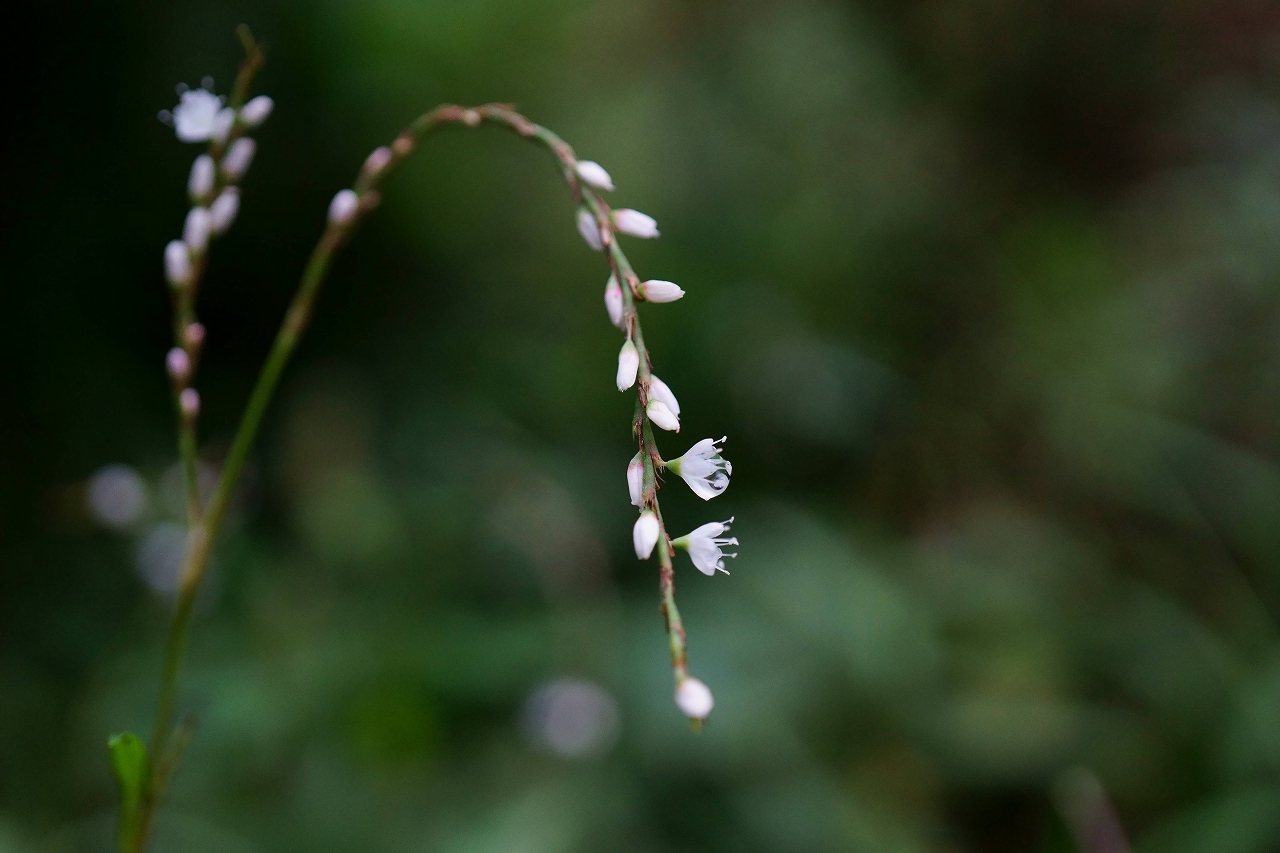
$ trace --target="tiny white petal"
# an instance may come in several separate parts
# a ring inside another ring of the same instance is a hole
[[[632,209],[621,209],[613,212],[613,221],[616,228],[619,232],[642,238],[655,238],[660,235],[655,221],[652,217]]]
[[[260,95],[250,100],[241,108],[240,119],[243,123],[251,127],[256,127],[262,124],[270,115],[274,106],[273,99],[265,95]]]
[[[652,423],[664,430],[679,432],[679,420],[666,404],[656,399],[651,399],[646,408],[646,414]]]
[[[583,207],[578,210],[576,219],[577,227],[581,236],[590,248],[596,251],[602,251],[604,246],[600,231],[599,226],[594,216],[587,208]]]
[[[655,375],[651,375],[650,380],[650,391],[651,397],[664,403],[674,416],[678,417],[680,413],[680,406],[675,396],[667,384]]]
[[[210,222],[213,233],[221,234],[227,231],[237,216],[240,203],[239,191],[235,186],[225,188],[214,201],[210,207]]]
[[[616,381],[619,391],[624,391],[635,385],[639,363],[639,353],[631,340],[627,340],[619,351]]]
[[[222,161],[222,170],[229,182],[236,183],[240,181],[247,171],[256,152],[256,142],[252,138],[242,137],[235,140],[229,147]]]
[[[166,277],[170,284],[177,286],[184,286],[190,281],[192,270],[189,247],[181,240],[172,240],[166,245],[164,255],[164,264]]]
[[[611,191],[615,189],[614,185],[610,176],[604,168],[594,161],[579,161],[576,168],[579,177],[587,183],[600,189]]]
[[[652,511],[646,510],[640,514],[633,528],[633,542],[638,559],[648,559],[652,553],[659,537],[659,524],[656,516]]]
[[[331,224],[340,226],[348,224],[357,212],[359,201],[358,195],[352,189],[343,189],[336,193],[331,202],[328,213],[328,219]]]
[[[624,300],[621,288],[615,276],[611,274],[606,286],[604,298],[606,308],[611,324],[622,329],[622,323],[624,311]]]
[[[714,699],[712,693],[705,683],[696,678],[686,677],[678,685],[675,692],[675,702],[682,713],[691,719],[702,720],[709,716],[714,706]]]
[[[190,172],[188,184],[188,192],[194,202],[201,199],[213,189],[216,176],[214,163],[211,157],[205,153],[195,159]]]
[[[675,301],[683,297],[685,291],[673,282],[662,280],[649,280],[642,283],[639,288],[642,297],[647,301],[658,303],[667,303]]]
[[[197,206],[190,210],[185,220],[183,232],[183,239],[192,252],[199,254],[206,249],[211,230],[211,217],[207,208]]]
[[[628,465],[627,476],[631,504],[639,508],[643,503],[643,487],[644,467],[641,454],[637,453]]]

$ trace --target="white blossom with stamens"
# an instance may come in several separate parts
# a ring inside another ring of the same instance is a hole
[[[666,468],[680,476],[699,497],[708,500],[724,492],[729,484],[732,468],[732,464],[721,456],[722,446],[728,437],[723,437],[719,440],[705,439],[698,442],[681,457],[664,464]]]
[[[359,206],[359,196],[350,188],[338,191],[332,199],[328,212],[328,221],[334,226],[345,226],[354,218]]]
[[[735,538],[726,538],[721,535],[728,531],[733,521],[732,517],[726,521],[704,524],[688,534],[673,540],[672,546],[684,549],[688,552],[696,568],[706,575],[713,576],[717,571],[728,574],[724,564],[724,557],[736,557],[737,553],[725,553],[722,549],[726,546],[737,546],[740,542]]]
[[[576,217],[576,223],[580,234],[589,247],[596,251],[603,251],[604,245],[598,222],[592,212],[584,207],[579,207]]]
[[[197,206],[190,210],[184,222],[183,239],[192,252],[198,254],[206,250],[211,230],[211,218],[208,209]]]
[[[619,354],[616,381],[619,390],[624,391],[630,388],[635,384],[639,363],[639,353],[632,341],[628,339],[621,348]]]
[[[649,216],[636,210],[623,208],[613,212],[613,222],[618,232],[637,237],[644,238],[655,238],[660,235],[655,220]]]
[[[166,277],[170,284],[176,287],[182,287],[189,283],[193,272],[188,245],[181,240],[172,240],[166,245],[164,255],[164,265]]]
[[[680,406],[675,396],[667,384],[655,375],[651,375],[650,380],[650,396],[664,403],[677,418],[680,414]]]
[[[265,95],[259,95],[250,100],[241,108],[239,116],[241,122],[250,127],[256,127],[262,124],[270,115],[274,107],[273,99]]]
[[[679,683],[675,692],[675,702],[682,713],[692,720],[704,720],[711,712],[714,706],[714,698],[706,684],[697,678],[685,677]]]
[[[234,120],[234,111],[224,109],[222,98],[205,89],[181,91],[180,101],[169,116],[178,139],[184,142],[200,142],[225,138]]]
[[[256,153],[256,141],[248,137],[240,137],[230,145],[222,161],[222,170],[229,183],[238,183],[245,175]]]
[[[235,186],[225,187],[210,206],[210,223],[213,234],[221,234],[227,231],[237,216],[240,203],[239,191]]]
[[[652,553],[659,537],[659,524],[656,516],[651,510],[646,510],[640,514],[633,528],[633,542],[638,559],[648,559]]]
[[[622,324],[624,312],[624,303],[622,290],[615,276],[611,274],[608,280],[604,296],[605,305],[611,323],[618,328],[622,328]]]
[[[643,505],[643,489],[644,467],[642,459],[642,454],[638,452],[628,465],[627,470],[627,477],[630,500],[633,506],[639,507]]]
[[[639,295],[647,301],[657,303],[667,303],[675,301],[683,297],[685,291],[673,282],[662,280],[648,280],[639,285]]]
[[[594,187],[612,192],[615,188],[611,178],[607,171],[597,163],[593,161],[578,161],[576,168],[577,174],[584,181]]]
[[[679,421],[677,417],[663,401],[651,398],[646,407],[646,415],[653,424],[664,430],[675,432],[679,432]]]
[[[214,162],[208,154],[202,154],[194,160],[190,173],[188,183],[188,192],[193,201],[199,201],[213,189],[216,176]]]

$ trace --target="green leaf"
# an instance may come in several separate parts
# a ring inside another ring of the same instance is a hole
[[[120,844],[122,850],[128,849],[128,840],[132,838],[139,818],[141,802],[149,777],[149,764],[146,745],[139,736],[130,731],[110,737],[108,744],[114,774],[120,790]]]

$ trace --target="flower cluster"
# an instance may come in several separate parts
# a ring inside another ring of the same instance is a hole
[[[659,473],[667,469],[683,479],[697,495],[707,501],[726,491],[733,467],[721,454],[725,439],[702,439],[679,458],[668,461],[661,459],[652,429],[679,432],[681,408],[669,385],[653,374],[636,309],[638,302],[669,303],[684,297],[684,290],[672,282],[659,279],[642,280],[634,274],[615,237],[620,234],[649,239],[660,236],[655,219],[634,209],[611,210],[598,192],[615,190],[609,173],[596,162],[568,159],[566,171],[575,177],[582,202],[576,213],[577,229],[590,249],[609,252],[611,273],[605,285],[604,300],[608,319],[626,335],[617,359],[616,385],[620,391],[637,389],[638,403],[634,429],[640,450],[628,464],[626,476],[630,499],[640,512],[633,528],[633,543],[638,559],[649,559],[656,551],[660,563],[664,613],[671,638],[677,705],[691,720],[699,721],[709,716],[714,703],[710,689],[703,682],[688,675],[684,631],[675,606],[672,558],[676,548],[687,551],[696,569],[709,576],[726,572],[724,558],[737,556],[722,549],[739,544],[736,538],[724,538],[732,521],[707,523],[674,540],[667,535],[658,502]]]

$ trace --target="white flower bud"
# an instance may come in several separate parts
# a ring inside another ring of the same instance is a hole
[[[675,692],[675,702],[682,713],[692,720],[704,720],[711,712],[714,706],[714,698],[708,686],[697,678],[685,677],[678,685]]]
[[[331,202],[328,212],[328,221],[335,226],[344,226],[352,220],[359,208],[359,197],[352,189],[343,189],[336,193]]]
[[[611,323],[618,328],[622,328],[622,324],[624,312],[624,302],[622,290],[615,276],[611,274],[606,286],[604,297],[606,309]]]
[[[652,217],[632,209],[621,209],[613,212],[613,221],[616,228],[619,232],[642,238],[655,238],[660,235],[655,221]]]
[[[206,333],[205,327],[200,322],[193,322],[188,324],[184,330],[184,340],[188,349],[194,351],[198,351],[201,347],[205,339]]]
[[[388,164],[391,160],[393,156],[392,150],[386,146],[382,146],[373,150],[368,156],[362,167],[362,171],[365,176],[371,178],[377,176]]]
[[[639,288],[640,295],[647,301],[657,303],[669,303],[682,298],[685,293],[682,288],[672,282],[663,280],[649,280],[642,283]]]
[[[222,170],[227,180],[231,183],[238,183],[244,176],[250,166],[256,152],[256,142],[250,137],[239,137],[229,146],[222,160]]]
[[[643,489],[644,467],[641,453],[637,453],[628,465],[627,470],[627,478],[630,498],[632,505],[639,507],[643,505]]]
[[[668,385],[656,376],[651,375],[650,380],[650,393],[651,397],[664,403],[674,416],[678,417],[680,413],[680,406],[675,396],[670,389]]]
[[[166,356],[166,370],[173,381],[184,386],[190,378],[191,364],[188,354],[182,348],[174,347],[169,350]]]
[[[183,239],[192,252],[197,254],[201,253],[207,248],[211,225],[210,213],[206,208],[197,206],[190,210],[184,222]]]
[[[232,186],[224,189],[213,202],[210,207],[210,225],[214,234],[221,234],[227,231],[237,216],[240,203],[239,191],[236,187]]]
[[[646,415],[653,424],[664,430],[679,432],[679,421],[665,403],[656,399],[651,399],[646,408]]]
[[[164,264],[166,277],[170,284],[176,287],[181,287],[187,285],[191,279],[192,271],[189,248],[183,240],[172,240],[166,245],[164,255]]]
[[[221,144],[226,141],[234,124],[236,115],[235,111],[228,107],[224,107],[219,111],[215,117],[212,130],[210,137],[213,142]]]
[[[189,419],[195,418],[198,414],[200,410],[200,394],[193,388],[185,388],[179,395],[179,404],[183,415]]]
[[[251,99],[241,109],[239,118],[242,122],[250,127],[256,127],[262,124],[270,115],[274,106],[274,100],[264,94]]]
[[[596,251],[601,251],[605,248],[598,224],[593,214],[586,207],[582,207],[578,209],[576,221],[579,233],[590,248]]]
[[[638,558],[643,560],[650,557],[659,538],[659,524],[656,516],[651,510],[646,510],[640,514],[633,528],[633,543]]]
[[[635,385],[639,363],[639,353],[632,341],[628,339],[621,348],[619,354],[616,380],[619,391],[624,391]]]
[[[597,188],[612,192],[615,188],[610,176],[604,168],[594,161],[578,161],[576,168],[577,174],[585,182]]]
[[[213,189],[215,181],[215,166],[211,157],[206,154],[202,154],[193,162],[188,181],[188,191],[192,200],[198,202]]]

